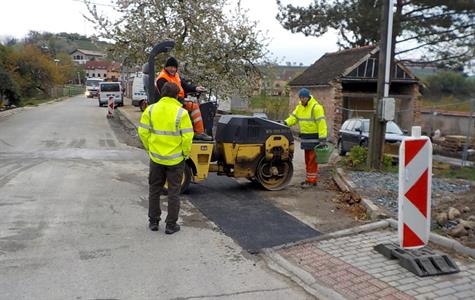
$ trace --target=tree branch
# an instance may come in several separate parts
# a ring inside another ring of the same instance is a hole
[[[461,39],[472,36],[474,34],[468,34],[466,35],[443,40],[442,41],[438,40],[430,42],[425,43],[412,48],[400,51],[395,54],[401,55],[400,54],[413,51],[424,47],[437,44],[443,42],[447,42],[455,40]]]
[[[398,61],[402,62],[421,63],[427,65],[425,64],[430,64],[442,61],[445,61],[460,58],[465,56],[470,53],[470,50],[468,50],[460,54],[447,57],[445,57],[428,61],[423,61],[423,62],[411,60],[409,59],[400,60]]]
[[[398,43],[406,42],[407,41],[421,38],[422,37],[426,37],[434,35],[438,35],[448,33],[450,33],[458,30],[461,29],[471,28],[475,26],[475,23],[471,23],[471,24],[461,26],[453,28],[453,29],[442,31],[438,31],[425,34],[421,35],[415,36],[401,40],[395,41]]]
[[[423,6],[417,9],[415,9],[404,14],[401,15],[405,17],[408,16],[409,16],[414,13],[430,9],[432,9],[439,6],[440,5],[430,5],[428,6]]]

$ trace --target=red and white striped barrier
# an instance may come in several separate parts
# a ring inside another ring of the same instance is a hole
[[[421,127],[416,126],[412,128],[412,136],[404,139],[401,144],[399,152],[399,192],[398,231],[400,247],[408,249],[413,248],[419,248],[427,245],[429,239],[431,212],[431,192],[432,170],[432,145],[430,139],[425,136],[421,136]]]
[[[112,118],[113,116],[114,108],[115,104],[114,101],[114,97],[112,96],[111,95],[108,99],[108,105],[107,118]]]

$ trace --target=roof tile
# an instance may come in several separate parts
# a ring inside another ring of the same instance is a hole
[[[292,80],[288,85],[295,86],[301,86],[324,85],[328,84],[333,80],[342,76],[344,72],[370,53],[377,46],[369,45],[364,47],[341,50],[337,52],[327,53],[324,55],[308,68],[301,74]]]

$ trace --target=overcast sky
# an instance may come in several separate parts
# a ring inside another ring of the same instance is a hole
[[[0,17],[0,36],[13,36],[19,38],[23,37],[29,30],[46,31],[55,33],[62,32],[77,33],[90,36],[95,33],[90,23],[83,18],[82,14],[87,14],[85,7],[81,0],[13,0],[1,2],[2,13]],[[310,65],[326,52],[330,52],[338,50],[336,43],[337,39],[335,34],[329,33],[320,38],[306,37],[302,34],[293,34],[283,28],[275,18],[278,11],[275,0],[241,0],[242,7],[248,9],[248,15],[251,20],[257,20],[261,31],[265,32],[270,39],[269,50],[273,53],[273,57],[278,59],[280,63],[284,64],[288,61]],[[282,0],[284,4],[289,3],[305,5],[314,1],[312,0]],[[111,0],[95,0],[96,3],[110,4]],[[100,6],[102,11],[113,10],[107,6]],[[228,0],[232,3],[237,3],[237,0]]]

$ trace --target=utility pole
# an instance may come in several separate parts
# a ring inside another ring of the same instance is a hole
[[[373,102],[375,114],[372,117],[370,124],[370,132],[368,158],[368,166],[371,168],[380,169],[383,155],[383,146],[385,138],[385,133],[386,121],[382,118],[383,112],[383,98],[387,98],[389,94],[390,83],[391,57],[392,28],[393,24],[393,0],[383,0],[383,3],[381,15],[381,32],[378,72],[377,95]]]
[[[462,167],[465,166],[465,162],[467,161],[468,157],[468,148],[470,144],[471,136],[471,129],[473,125],[472,123],[474,110],[475,110],[475,99],[471,99],[470,104],[470,113],[468,123],[468,127],[466,140],[463,151],[462,160]]]

